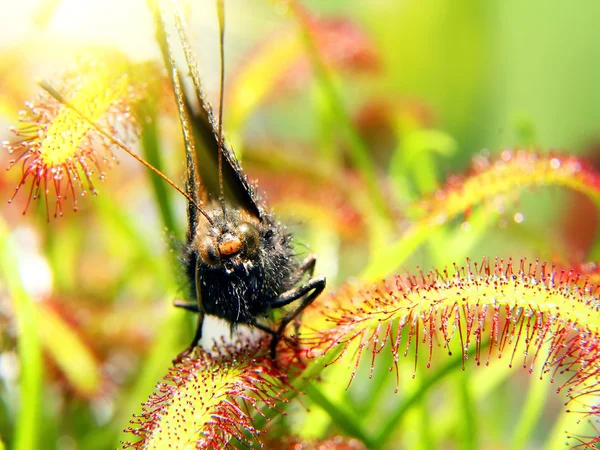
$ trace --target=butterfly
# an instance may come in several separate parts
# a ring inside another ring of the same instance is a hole
[[[153,171],[187,198],[187,212],[188,224],[182,260],[189,287],[188,300],[176,300],[173,305],[198,314],[196,331],[192,343],[173,361],[178,362],[190,354],[201,339],[205,315],[215,316],[228,322],[232,332],[241,324],[260,329],[272,336],[270,348],[271,356],[275,359],[277,345],[283,336],[286,326],[291,322],[322,293],[326,284],[326,277],[313,277],[316,259],[312,254],[301,262],[296,257],[291,234],[273,213],[254,185],[250,183],[235,155],[223,140],[222,121],[224,73],[224,9],[222,0],[217,0],[220,36],[221,82],[219,116],[215,119],[212,108],[204,94],[195,57],[192,53],[181,14],[174,0],[171,10],[193,84],[193,97],[184,88],[181,74],[175,63],[164,12],[157,1],[150,1],[154,16],[157,38],[175,93],[186,155],[186,184],[185,191],[88,118],[51,86],[43,81],[40,85],[59,102],[75,111],[99,133]],[[295,303],[297,305],[283,316],[274,329],[266,321],[272,311]]]
[[[182,82],[165,29],[164,13],[155,7],[157,35],[176,95],[186,151],[186,180],[188,224],[183,262],[190,289],[191,301],[175,301],[176,306],[198,314],[196,333],[189,347],[179,355],[179,359],[189,354],[195,347],[202,336],[203,322],[206,315],[216,316],[228,322],[232,331],[241,323],[257,328],[271,335],[271,356],[275,358],[277,344],[282,337],[286,326],[320,295],[327,283],[324,277],[313,278],[316,258],[313,254],[300,262],[295,255],[290,232],[275,216],[254,185],[249,182],[236,157],[223,139],[222,124],[224,71],[224,9],[222,1],[217,1],[220,37],[221,81],[219,117],[215,119],[212,108],[203,92],[195,58],[192,54],[181,15],[176,4],[172,9],[175,23],[185,55],[186,63],[193,82],[195,98],[190,98],[182,87]],[[274,329],[264,321],[272,311],[294,303],[298,304],[283,316]]]

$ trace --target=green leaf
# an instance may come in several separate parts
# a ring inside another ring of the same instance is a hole
[[[87,346],[67,323],[51,308],[40,302],[37,311],[40,337],[44,347],[58,365],[61,370],[75,389],[85,396],[91,396],[99,390],[101,383],[101,377],[99,364]]]
[[[42,371],[42,355],[38,332],[39,328],[38,315],[32,299],[26,291],[22,283],[17,258],[18,249],[10,236],[5,222],[0,217],[0,268],[13,305],[19,336],[17,347],[21,370],[19,383],[20,395],[20,405],[15,424],[14,450],[32,450],[38,448],[38,434],[41,417]]]

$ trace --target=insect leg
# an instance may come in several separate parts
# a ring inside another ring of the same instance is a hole
[[[276,308],[282,307],[296,300],[301,299],[300,305],[294,310],[289,312],[281,321],[279,326],[273,335],[271,343],[271,357],[275,359],[277,345],[282,336],[287,324],[293,320],[308,306],[319,296],[324,289],[326,284],[325,276],[309,280],[306,284],[288,291],[280,295],[277,301],[270,306]]]
[[[204,317],[204,311],[198,310],[197,328],[193,339],[190,345],[176,357],[173,361],[174,365],[181,362],[185,357],[189,356],[197,345],[200,340],[202,336],[202,332]]]
[[[295,275],[293,284],[299,283],[303,279],[306,273],[309,277],[309,281],[313,277],[317,258],[316,254],[309,254],[305,259],[297,270]],[[295,329],[295,333],[298,334],[300,323],[301,317],[301,313],[296,316],[296,319],[294,325]]]
[[[198,313],[197,326],[194,337],[191,343],[184,351],[179,354],[173,362],[175,364],[187,356],[191,354],[193,350],[197,345],[202,336],[202,330],[205,313],[202,306],[200,271],[198,269],[198,260],[196,263],[196,288],[197,302],[191,303],[176,300],[173,306],[184,308],[184,309]]]
[[[269,334],[274,335],[276,334],[276,331],[272,329],[266,325],[262,324],[256,320],[253,316],[249,322],[249,324]]]
[[[187,302],[183,300],[176,300],[173,302],[173,306],[176,307],[181,308],[195,313],[199,313],[202,311],[201,310],[197,302],[193,303]]]
[[[312,277],[314,273],[316,262],[316,254],[309,254],[306,258],[302,263],[298,269],[297,273],[297,277],[298,281],[307,273],[309,274],[309,277]]]

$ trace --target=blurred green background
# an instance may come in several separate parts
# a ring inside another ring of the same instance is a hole
[[[400,238],[412,219],[410,203],[432,194],[452,176],[467,174],[473,155],[484,149],[486,156],[517,148],[587,155],[592,163],[599,163],[600,133],[600,27],[600,4],[595,0],[563,1],[370,0],[302,1],[314,19],[350,24],[354,31],[328,37],[333,53],[320,48],[344,114],[336,114],[322,79],[313,76],[310,61],[301,45],[291,59],[293,71],[283,72],[264,49],[298,32],[285,1],[227,0],[226,54],[227,66],[225,130],[248,171],[298,238],[300,254],[313,251],[320,255],[317,272],[327,274],[330,291],[349,277],[358,276],[382,247]],[[116,447],[130,419],[192,335],[193,319],[170,305],[183,291],[173,241],[183,236],[185,225],[184,201],[172,192],[176,229],[166,229],[147,170],[117,151],[120,164],[109,171],[98,196],[81,198],[77,215],[67,205],[63,219],[46,221],[44,202],[37,202],[22,216],[26,192],[21,192],[12,206],[7,204],[20,177],[19,168],[0,173],[0,239],[3,251],[0,284],[0,435],[8,448],[102,449]],[[13,140],[7,126],[17,124],[17,111],[37,94],[36,77],[55,78],[89,45],[117,47],[135,62],[159,58],[151,17],[143,1],[2,1],[0,7],[0,140]],[[518,372],[515,376],[499,367],[455,372],[407,415],[391,448],[551,448],[564,442],[563,426],[573,418],[560,415],[561,399],[545,396],[554,388]],[[573,265],[585,261],[595,239],[596,211],[587,199],[552,188],[509,195],[477,217],[482,221],[471,235],[460,234],[470,214],[451,222],[403,262],[402,269],[442,267],[469,256],[538,257]],[[184,3],[192,41],[211,100],[218,98],[217,25],[212,1]],[[165,172],[179,183],[183,178],[183,159],[174,109],[160,111],[158,137]],[[307,400],[312,414],[295,405],[281,425],[309,438],[339,432],[325,413]],[[367,151],[377,183],[392,213],[378,224],[373,199],[351,157],[353,136]],[[331,385],[346,385],[347,373],[332,375],[326,388],[343,401],[360,403],[369,391],[367,375],[355,382],[349,394]],[[264,82],[270,89],[240,120],[233,92],[240,86],[258,91]],[[380,403],[363,420],[371,420],[393,408],[394,400],[373,394]],[[357,46],[365,46],[366,61],[343,58]],[[259,66],[260,78],[244,77],[251,63]],[[537,409],[521,416],[527,394]],[[406,379],[397,399],[417,388]],[[415,140],[421,131],[432,131],[424,142]],[[395,382],[390,379],[381,382],[383,392]],[[10,157],[3,152],[0,162],[5,167]],[[380,378],[385,380],[386,365],[381,363]],[[334,45],[347,38],[350,48]]]

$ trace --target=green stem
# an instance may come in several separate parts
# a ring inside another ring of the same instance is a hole
[[[298,6],[293,9],[301,29],[316,78],[319,83],[328,102],[333,114],[341,128],[342,133],[349,145],[349,153],[353,166],[360,174],[367,186],[370,198],[379,215],[383,217],[389,217],[389,210],[376,179],[376,170],[366,145],[354,128],[335,87],[331,75],[323,61],[314,40],[311,30],[304,13]]]
[[[333,132],[335,121],[327,98],[321,85],[317,85],[315,90],[316,104],[315,108],[317,116],[319,143],[318,147],[319,153],[326,165],[333,169],[342,167],[342,155],[339,146],[336,145]]]
[[[431,432],[432,426],[432,422],[431,411],[425,401],[421,401],[418,406],[419,422],[419,428],[420,444],[419,448],[421,449],[432,450],[437,448],[436,444]]]
[[[432,431],[432,419],[431,410],[428,405],[427,398],[423,397],[418,403],[418,416],[419,424],[418,422],[420,440],[419,447],[421,449],[432,450],[437,448]],[[419,378],[420,386],[421,386],[425,370],[422,364],[417,367],[417,371]]]
[[[369,397],[361,404],[356,406],[356,408],[360,408],[361,414],[367,417],[379,413],[375,410],[385,401],[383,397],[389,395],[389,391],[384,388],[389,387],[387,382],[393,374],[392,374],[386,369],[376,370],[375,368],[372,379],[369,383]],[[386,353],[385,351],[380,354],[381,362],[380,367],[392,367],[394,358],[391,351]],[[405,342],[407,338],[403,337],[403,342]]]
[[[106,197],[99,196],[95,200],[98,205],[98,209],[106,225],[112,227],[120,233],[119,239],[126,239],[137,254],[140,259],[149,265],[153,273],[156,273],[165,289],[166,290],[173,285],[173,279],[168,272],[169,261],[162,258],[157,258],[155,254],[151,251],[152,246],[151,243],[144,234],[140,233],[135,218],[130,215],[125,214],[123,209],[117,207],[111,200]],[[122,275],[120,280],[127,280],[126,276]]]
[[[147,107],[144,114],[148,119],[144,125],[142,132],[141,141],[144,154],[148,162],[154,166],[159,171],[164,173],[161,155],[158,146],[159,139],[155,114],[150,107]],[[159,209],[164,226],[173,234],[177,228],[174,217],[172,204],[167,185],[157,174],[149,171],[154,193]]]
[[[587,258],[583,259],[586,261],[600,261],[600,228],[596,231],[596,235],[594,243],[588,254]]]
[[[402,420],[407,411],[417,403],[421,401],[428,392],[431,389],[440,381],[463,365],[464,361],[461,357],[456,357],[425,380],[424,380],[419,389],[414,392],[400,403],[397,409],[390,413],[387,420],[381,426],[374,440],[373,449],[383,448],[385,443],[389,440],[393,433],[397,430],[399,422]],[[476,352],[475,346],[472,346],[467,353],[467,359],[470,359]],[[488,346],[488,342],[480,344],[482,349]]]
[[[19,337],[17,347],[20,361],[21,373],[19,385],[20,391],[20,406],[17,416],[15,426],[14,450],[32,450],[38,447],[38,432],[40,428],[42,381],[42,355],[38,332],[37,314],[32,300],[22,285],[14,245],[10,238],[6,224],[0,220],[0,267],[5,278],[5,282],[13,302]]]
[[[461,429],[463,436],[461,445],[463,450],[475,450],[477,447],[477,415],[475,409],[475,404],[471,387],[471,378],[470,374],[466,373],[465,374],[461,374],[459,384],[460,409],[463,423],[462,430]]]
[[[371,281],[388,276],[391,273],[405,261],[410,256],[414,253],[415,249],[428,239],[431,235],[433,226],[430,223],[422,221],[413,225],[412,227],[405,231],[402,237],[381,250],[370,262],[365,268],[360,276],[361,279]]]
[[[369,448],[375,448],[375,443],[371,437],[363,429],[358,419],[332,402],[316,387],[314,383],[307,383],[304,388],[304,390],[309,398],[327,412],[335,424],[347,434],[355,437],[359,439]]]
[[[545,404],[548,390],[548,386],[540,380],[536,379],[531,379],[528,391],[518,423],[513,436],[511,448],[513,450],[524,449],[536,426],[539,420]]]

